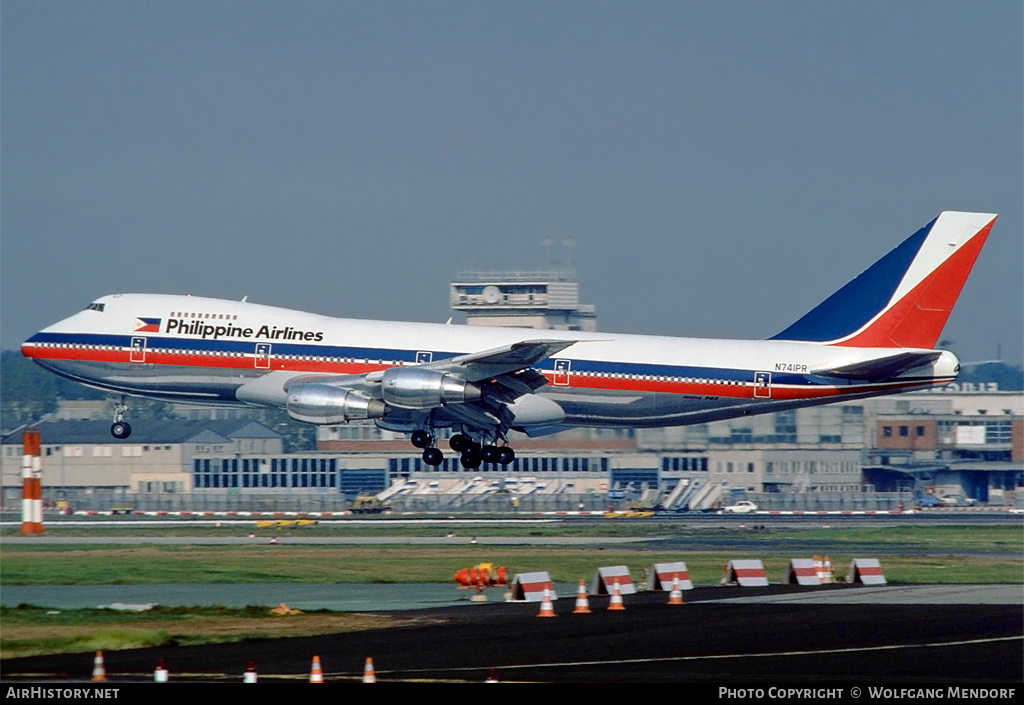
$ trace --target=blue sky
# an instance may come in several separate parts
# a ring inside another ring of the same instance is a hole
[[[0,345],[7,349],[102,294],[131,291],[210,295],[361,318],[442,321],[448,319],[447,285],[458,269],[544,268],[543,238],[572,239],[583,299],[596,305],[602,330],[701,337],[766,338],[780,331],[946,208],[1001,214],[943,334],[963,360],[1024,360],[1024,12],[1019,2],[402,2],[90,2],[2,0],[0,11]]]

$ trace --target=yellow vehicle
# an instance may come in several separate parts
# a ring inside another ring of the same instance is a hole
[[[349,509],[355,514],[376,514],[381,513],[390,508],[375,497],[377,496],[357,496],[352,502]]]
[[[310,526],[318,524],[316,520],[262,520],[256,522],[256,528],[278,528],[298,526]]]

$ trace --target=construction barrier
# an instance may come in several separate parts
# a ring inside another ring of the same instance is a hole
[[[471,568],[459,570],[453,578],[461,587],[468,588],[502,586],[507,585],[506,567],[496,567],[491,563],[482,563]]]
[[[783,582],[789,584],[811,585],[816,586],[821,584],[820,562],[814,559],[798,558],[790,559],[788,568]]]
[[[97,651],[94,658],[94,665],[92,675],[92,681],[106,681],[105,665],[102,651]]]
[[[590,592],[597,595],[612,594],[612,587],[617,584],[620,595],[635,594],[636,588],[632,581],[628,567],[622,565],[614,566],[599,567],[595,576],[594,586]]]
[[[887,585],[880,563],[877,559],[870,559],[856,558],[852,560],[849,571],[846,577],[846,582],[851,584],[856,583],[861,583],[865,585]]]
[[[724,574],[720,584],[725,585],[739,585],[743,587],[769,586],[762,560],[732,560],[727,563],[724,569]]]
[[[550,590],[546,589],[543,592],[543,596],[538,616],[542,618],[552,618],[557,616],[553,608],[553,604],[550,597]]]
[[[678,579],[678,586],[680,590],[693,590],[694,586],[688,575],[688,570],[685,562],[675,562],[654,564],[651,569],[647,572],[646,589],[667,591],[673,589],[673,581]]]
[[[821,582],[824,584],[832,584],[836,582],[833,572],[832,565],[829,556],[826,555],[823,562],[823,566],[821,574]]]
[[[584,580],[580,579],[575,606],[572,614],[590,614],[589,602]]]
[[[518,574],[513,579],[510,592],[510,600],[520,602],[541,602],[544,597],[545,590],[549,591],[549,599],[558,600],[557,596],[548,571],[535,572]]]
[[[610,602],[607,609],[610,611],[624,611],[625,609],[622,596],[619,585],[618,583],[612,583],[612,590]]]
[[[673,581],[668,602],[669,605],[680,605],[684,604],[682,593],[680,586],[679,579],[675,578]]]
[[[324,682],[320,658],[318,655],[314,655],[311,667],[309,682],[312,683],[322,683]]]

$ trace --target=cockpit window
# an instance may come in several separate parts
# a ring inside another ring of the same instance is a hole
[[[100,303],[93,303],[88,306],[86,310],[92,310],[96,311],[103,312],[106,304]]]

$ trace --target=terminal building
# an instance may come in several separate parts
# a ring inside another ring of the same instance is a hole
[[[866,400],[856,405],[820,406],[690,426],[649,429],[572,429],[546,438],[514,438],[518,457],[508,466],[486,464],[468,471],[453,458],[436,467],[427,466],[405,436],[360,424],[320,427],[315,450],[285,454],[280,433],[252,420],[166,420],[137,423],[132,438],[120,441],[109,436],[109,420],[54,420],[40,424],[44,498],[97,509],[126,504],[142,509],[185,509],[340,510],[357,495],[379,494],[397,509],[498,511],[517,509],[597,509],[659,506],[671,510],[700,510],[745,497],[772,509],[880,509],[910,506],[919,495],[958,495],[991,505],[1022,506],[1024,492],[1024,398],[1017,392],[947,390]],[[5,507],[20,499],[21,439],[16,434],[5,439],[0,453]]]

